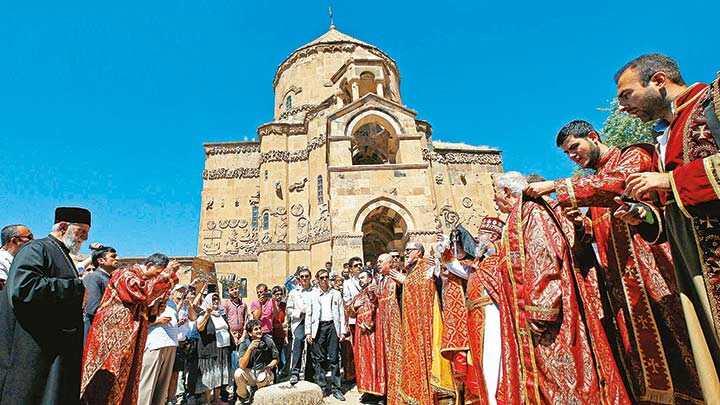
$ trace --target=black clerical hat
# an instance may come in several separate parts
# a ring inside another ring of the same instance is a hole
[[[55,211],[55,219],[54,223],[65,222],[84,224],[91,225],[91,215],[90,211],[84,208],[76,207],[57,207]]]

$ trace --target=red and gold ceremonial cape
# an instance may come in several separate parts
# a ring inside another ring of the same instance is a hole
[[[629,404],[630,400],[600,322],[594,314],[585,312],[584,297],[588,294],[586,282],[575,267],[569,244],[559,219],[544,200],[518,201],[509,216],[498,255],[498,264],[494,269],[481,265],[482,274],[491,295],[500,309],[502,334],[503,377],[497,395],[498,400],[508,404],[578,403]],[[542,334],[533,331],[532,325],[544,325]]]
[[[137,265],[129,268],[119,269],[114,272],[109,282],[88,334],[83,358],[81,388],[81,402],[89,404],[112,404],[135,405],[137,401],[140,375],[149,322],[147,316],[148,307],[158,300],[167,299],[167,295],[178,277],[174,274],[162,273],[154,278],[146,279],[141,268]]]
[[[612,148],[599,160],[595,174],[558,180],[554,183],[558,201],[562,207],[589,207],[591,222],[590,234],[596,243],[599,261],[604,271],[608,299],[617,331],[608,332],[619,336],[620,354],[619,364],[628,378],[634,398],[640,402],[669,404],[678,401],[702,401],[703,397],[677,288],[670,248],[667,243],[651,245],[632,227],[611,215],[617,205],[613,198],[624,194],[626,177],[633,173],[653,171],[656,163],[654,146],[639,143],[624,149]]]

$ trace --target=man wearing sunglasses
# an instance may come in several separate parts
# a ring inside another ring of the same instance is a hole
[[[4,289],[4,287],[11,264],[15,255],[20,249],[22,247],[34,239],[31,231],[27,226],[19,224],[4,226],[0,232],[1,241],[0,246],[0,290]]]
[[[308,319],[308,333],[310,329],[309,321],[311,314],[311,295],[313,290],[311,284],[311,274],[309,268],[303,267],[298,270],[297,275],[299,282],[298,286],[289,292],[286,308],[286,315],[289,316],[291,329],[293,338],[292,343],[291,370],[290,384],[293,385],[298,383],[302,363],[302,359],[306,337],[306,319]]]
[[[332,394],[337,400],[344,401],[344,396],[340,390],[341,384],[339,357],[339,339],[345,335],[345,311],[343,299],[340,292],[330,287],[329,278],[329,272],[324,268],[316,273],[318,287],[312,294],[311,326],[306,329],[306,339],[311,350],[312,364],[314,371],[315,382],[321,387],[326,395]],[[326,373],[330,371],[330,379],[326,378]]]

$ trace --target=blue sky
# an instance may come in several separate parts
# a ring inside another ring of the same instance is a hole
[[[292,50],[324,33],[328,28],[327,1],[128,1],[119,2],[87,1],[64,2],[0,1],[0,134],[3,170],[0,176],[0,224],[23,222],[31,226],[37,236],[45,234],[51,225],[54,206],[68,204],[87,206],[94,212],[94,223],[90,239],[114,245],[125,256],[162,251],[175,255],[195,255],[204,142],[252,139],[257,126],[272,119],[272,80],[276,67]],[[719,1],[649,2],[491,2],[483,1],[411,2],[366,0],[362,2],[334,1],[336,27],[343,32],[382,48],[399,63],[404,103],[433,125],[435,139],[489,145],[503,149],[506,170],[534,171],[551,178],[567,175],[574,169],[554,147],[554,135],[565,121],[581,117],[601,126],[606,113],[602,111],[614,94],[612,75],[629,58],[655,50],[677,58],[688,82],[709,81],[720,67],[716,26],[704,17],[720,13]]]

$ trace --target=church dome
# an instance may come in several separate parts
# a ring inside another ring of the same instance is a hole
[[[272,84],[275,91],[275,113],[276,119],[284,112],[310,105],[318,104],[335,93],[336,89],[331,80],[334,74],[345,64],[350,60],[371,60],[382,61],[388,67],[399,88],[399,75],[395,61],[379,48],[348,35],[331,26],[329,30],[317,38],[293,51],[278,67]]]

